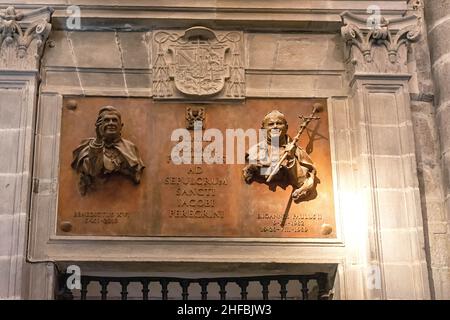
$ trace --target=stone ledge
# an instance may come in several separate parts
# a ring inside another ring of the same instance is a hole
[[[85,30],[96,30],[107,24],[109,28],[128,30],[145,30],[155,25],[160,26],[191,26],[193,21],[200,22],[200,21],[218,26],[237,26],[241,28],[256,28],[265,29],[277,27],[322,31],[339,31],[341,24],[340,13],[349,10],[357,14],[365,15],[367,8],[374,2],[365,0],[355,2],[347,0],[337,1],[324,0],[314,1],[291,1],[287,0],[273,1],[251,1],[225,0],[220,1],[212,0],[201,1],[189,0],[184,1],[174,0],[165,1],[161,0],[149,2],[141,0],[127,1],[125,5],[117,1],[87,0],[71,1],[71,5],[75,4],[80,6]],[[407,7],[406,1],[396,0],[385,0],[376,2],[381,8],[384,16],[391,17],[401,17],[406,13]],[[66,20],[68,16],[66,9],[68,5],[66,0],[51,0],[46,3],[55,9],[52,22],[55,29],[64,29]],[[15,8],[26,10],[41,6],[42,0],[24,0],[19,4],[15,4]],[[0,6],[7,6],[11,2],[1,0]],[[267,20],[271,22],[268,26]]]

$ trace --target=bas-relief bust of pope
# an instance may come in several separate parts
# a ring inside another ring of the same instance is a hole
[[[85,139],[81,143],[73,152],[72,168],[76,170],[80,175],[79,186],[79,191],[83,195],[93,189],[97,179],[104,179],[113,174],[121,174],[130,178],[135,184],[139,184],[142,172],[145,167],[139,155],[138,149],[132,142],[121,137],[121,133],[123,125],[120,112],[114,106],[105,106],[100,109],[95,125],[96,131],[96,137]]]
[[[247,185],[255,181],[266,183],[266,180],[271,173],[275,163],[276,163],[286,151],[289,155],[281,165],[280,170],[276,173],[273,182],[282,185],[287,184],[293,187],[292,197],[295,202],[311,199],[315,197],[316,177],[317,170],[312,160],[305,150],[299,146],[292,143],[292,138],[287,134],[288,124],[285,115],[277,110],[273,110],[266,115],[262,122],[262,128],[266,133],[266,139],[251,147],[246,154],[246,159],[249,164],[243,168],[243,176]]]

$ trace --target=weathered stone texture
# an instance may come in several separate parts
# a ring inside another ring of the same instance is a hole
[[[450,12],[450,2],[446,0],[425,0],[425,7],[426,5],[425,15],[427,22],[429,28],[433,27],[438,21],[447,17],[449,12]]]
[[[254,33],[247,35],[247,40],[248,52],[248,68],[253,69],[275,69],[298,70],[343,70],[343,45],[338,36],[333,35],[307,34],[300,35],[270,34],[260,34]]]
[[[448,150],[447,152],[443,154],[444,170],[443,176],[444,182],[444,195],[449,201],[450,195],[450,153]],[[448,221],[449,222],[450,224],[450,221]]]
[[[1,92],[0,115],[1,115],[0,120],[0,130],[5,129],[14,129],[16,124],[20,122],[20,113],[14,108],[20,108],[21,104],[21,100],[19,98],[18,94],[21,89],[2,89]],[[15,106],[11,108],[10,105]]]
[[[408,221],[405,213],[406,207],[405,203],[406,199],[401,191],[384,190],[378,190],[376,194],[378,200],[380,204],[380,211],[386,212],[385,213],[380,221],[380,227],[384,229],[399,229],[403,227],[408,224]],[[399,198],[404,200],[399,202]]]
[[[151,33],[135,32],[116,32],[116,43],[118,48],[121,53],[122,59],[122,64],[124,68],[131,69],[137,69],[150,68],[151,62]]]
[[[446,153],[450,152],[450,103],[445,105],[437,111],[437,122],[440,128],[440,137],[442,148],[442,153]],[[449,74],[450,77],[450,71],[448,74]]]
[[[436,241],[436,237],[439,237],[441,232],[446,229],[446,222],[442,198],[443,200],[442,170],[440,158],[440,150],[438,129],[436,125],[435,110],[431,102],[412,101],[412,110],[417,160],[417,168],[419,183],[419,187],[421,192],[422,212],[424,220],[424,226],[429,263],[430,274],[434,290],[433,295],[437,298],[442,298],[442,293],[436,288],[440,286],[437,266],[442,266],[442,241]]]
[[[2,173],[4,174],[0,174],[0,215],[5,214],[12,214],[13,212],[14,203],[11,201],[7,201],[14,198],[14,194],[16,191],[17,175]]]
[[[9,291],[10,276],[11,262],[10,257],[7,255],[3,256],[0,256],[0,279],[2,279],[2,281],[0,281],[0,299],[2,298],[6,298]]]
[[[151,32],[117,32],[109,30],[104,32],[56,31],[50,35],[51,46],[47,46],[46,55],[43,60],[44,84],[43,91],[63,91],[71,93],[136,96],[151,96],[152,76],[150,70],[152,66]],[[281,34],[247,33],[246,40],[247,54],[245,64],[247,71],[246,79],[247,93],[251,96],[323,96],[342,95],[345,91],[343,80],[344,65],[342,44],[338,36],[322,34]],[[319,72],[311,75],[312,71]]]
[[[49,36],[45,53],[42,59],[43,66],[44,65],[63,67],[72,67],[77,65],[73,53],[73,45],[71,41],[68,36],[68,32],[62,31],[52,31]]]
[[[16,152],[0,152],[0,172],[5,172],[7,173],[16,171],[17,164],[19,159],[18,158],[19,154]],[[12,129],[8,130],[4,130],[0,131],[0,139],[2,142],[1,147],[2,145],[3,150],[14,150],[19,140],[20,133],[20,129]]]
[[[431,103],[416,101],[412,101],[412,116],[414,131],[416,137],[415,141],[416,145],[420,147],[420,152],[417,152],[417,158],[418,162],[428,163],[433,167],[440,166],[436,161],[440,155],[439,141],[438,134],[436,127],[434,110]]]
[[[124,96],[125,95],[126,89],[124,78],[122,73],[116,72],[92,72],[79,72],[79,76],[84,90],[86,91],[90,89],[97,88],[103,89],[107,91],[113,89],[120,90]]]
[[[116,38],[116,32],[69,32],[68,35],[69,40],[72,44],[73,49],[73,53],[76,58],[77,67],[82,68],[116,68],[122,66],[121,55]]]
[[[450,99],[450,87],[447,85],[450,81],[449,71],[450,69],[450,57],[445,56],[437,62],[435,61],[433,64],[433,77],[436,84],[444,84],[442,85],[436,85],[436,93],[435,91],[436,100],[439,105],[449,103]]]
[[[449,54],[448,49],[450,46],[450,38],[442,35],[450,35],[450,19],[445,21],[444,21],[436,26],[436,27],[429,31],[428,39],[433,45],[431,49],[431,60],[435,63],[444,56]]]
[[[11,233],[13,222],[13,217],[12,215],[8,215],[2,214],[4,215],[0,215],[0,234],[4,236],[5,236],[0,243],[0,257],[8,256],[10,254],[12,242],[12,237],[7,237],[4,235],[11,235]]]
[[[41,48],[44,44],[51,26],[48,22],[53,10],[47,7],[24,13],[19,19],[15,18],[8,24],[2,18],[0,22],[5,30],[11,24],[16,27],[9,30],[11,43],[7,46],[3,44],[0,48],[0,97],[0,147],[2,151],[0,155],[0,292],[0,298],[15,299],[26,298],[29,265],[25,262],[29,211],[31,194],[32,150],[34,134],[33,129],[37,91],[38,64],[40,60]],[[33,23],[40,23],[39,27],[33,28]],[[17,10],[9,9],[17,17]]]
[[[124,95],[147,96],[151,95],[151,52],[150,48],[151,32],[117,32],[109,30],[104,32],[56,31],[51,34],[43,61],[43,73],[44,85],[43,90],[66,92],[70,94],[117,95]]]
[[[411,265],[402,265],[395,264],[383,266],[386,274],[387,290],[388,294],[386,298],[389,299],[415,299],[419,298],[415,293],[414,285],[412,279],[414,279],[414,274]]]
[[[422,184],[423,207],[425,210],[429,240],[429,250],[431,269],[435,292],[435,297],[439,299],[450,299],[450,291],[442,290],[449,287],[449,266],[450,262],[449,255],[449,212],[450,208],[445,202],[450,189],[450,178],[449,174],[450,158],[446,157],[446,152],[450,147],[450,124],[448,106],[450,99],[450,88],[448,84],[450,80],[450,42],[448,36],[450,29],[450,2],[445,0],[425,0],[425,14],[428,31],[428,38],[431,55],[431,66],[435,87],[435,109],[427,113],[421,112],[422,119],[417,129],[416,140],[421,152],[421,161],[419,161],[419,178]],[[439,148],[430,148],[430,142],[434,142]],[[430,127],[426,130],[426,134],[422,134],[420,128]],[[436,128],[435,132],[430,128],[433,122]],[[440,181],[441,187],[437,188]],[[429,124],[424,124],[425,120]]]
[[[54,86],[71,88],[73,90],[78,90],[82,93],[81,83],[80,78],[76,70],[72,71],[61,71],[46,71],[43,77],[43,83],[46,87],[49,86]]]
[[[417,97],[419,101],[426,101],[431,102],[434,94],[434,86],[432,76],[430,53],[428,41],[427,27],[426,23],[423,23],[424,19],[423,9],[421,5],[419,8],[416,8],[415,14],[421,17],[422,21],[421,26],[421,34],[419,40],[411,45],[412,51],[410,54],[409,65],[413,67],[409,70],[413,76],[411,83],[412,87],[416,87],[410,92]],[[410,5],[412,5],[416,2],[410,1]]]

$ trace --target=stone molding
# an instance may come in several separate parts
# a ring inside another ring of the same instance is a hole
[[[351,118],[355,161],[359,171],[357,178],[362,206],[359,214],[364,216],[367,224],[364,228],[368,230],[367,239],[367,264],[380,272],[380,286],[367,289],[368,299],[430,299],[429,285],[426,273],[426,264],[424,249],[423,221],[421,216],[420,193],[417,176],[417,164],[411,116],[408,86],[409,74],[356,73],[350,85],[351,91],[350,103],[353,108]],[[413,280],[409,281],[399,280],[401,276]]]
[[[280,0],[276,1],[206,0],[199,1],[193,0],[155,0],[151,1],[133,0],[122,1],[102,0],[74,0],[69,2],[65,0],[49,0],[45,3],[56,10],[52,18],[53,29],[67,29],[67,20],[70,16],[69,6],[76,5],[81,9],[83,22],[82,26],[83,30],[100,30],[104,25],[119,30],[142,30],[154,25],[158,28],[167,28],[175,26],[182,28],[187,28],[196,24],[201,24],[212,28],[216,27],[232,29],[237,28],[248,28],[264,30],[269,30],[275,28],[287,28],[291,30],[304,30],[320,32],[337,32],[341,25],[339,14],[347,10],[364,15],[368,7],[374,4],[374,0],[344,0],[334,1],[326,0],[302,1]],[[406,0],[379,0],[375,2],[386,16],[395,17],[403,16],[407,10]],[[39,8],[43,2],[39,0],[16,1],[16,3],[23,3],[26,8]],[[0,6],[4,7],[9,6],[10,0],[0,1]]]
[[[10,177],[12,187],[2,200],[8,210],[0,213],[3,217],[9,217],[2,222],[4,229],[9,231],[0,236],[2,241],[10,244],[7,253],[2,255],[0,271],[0,298],[15,299],[24,299],[30,297],[30,292],[34,290],[39,296],[39,288],[32,288],[31,282],[41,280],[42,273],[38,272],[36,265],[28,264],[26,258],[27,238],[31,193],[31,180],[34,134],[39,65],[45,42],[51,29],[50,19],[53,12],[52,8],[46,7],[34,10],[17,11],[12,5],[0,11],[0,90],[2,98],[2,114],[5,118],[0,125],[0,147],[6,150],[11,158],[5,158],[11,165],[8,170],[0,170],[0,176]]]
[[[40,58],[42,54],[45,42],[50,32],[51,28],[50,19],[54,9],[49,7],[45,7],[24,13],[16,11],[14,7],[11,6],[0,11],[0,69],[5,70],[5,69],[28,70],[33,69],[37,70]]]
[[[421,18],[414,15],[391,19],[382,16],[362,17],[345,11],[341,16],[343,24],[341,34],[345,42],[344,57],[346,63],[350,96],[354,151],[354,156],[359,169],[358,180],[362,203],[360,214],[364,215],[367,223],[363,228],[368,230],[366,244],[368,248],[367,257],[367,265],[379,270],[380,286],[365,290],[368,299],[430,299],[429,284],[426,276],[426,260],[422,249],[424,240],[416,165],[413,129],[411,120],[409,82],[412,76],[407,64],[410,44],[420,39],[423,27]],[[403,179],[396,179],[385,173],[392,169]],[[407,282],[398,280],[401,276],[414,280]],[[371,24],[371,19],[377,19],[376,24]]]
[[[390,20],[380,16],[379,22],[379,26],[371,26],[367,18],[359,16],[347,11],[341,14],[342,21],[344,25],[341,29],[341,33],[342,37],[346,43],[345,50],[345,57],[349,71],[353,74],[360,72],[365,73],[407,73],[407,46],[411,43],[419,40],[421,33],[421,18],[414,15]]]

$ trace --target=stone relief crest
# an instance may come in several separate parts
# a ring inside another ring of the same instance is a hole
[[[218,98],[229,99],[244,98],[245,92],[245,82],[244,69],[242,61],[242,47],[243,37],[241,32],[216,32],[204,27],[193,27],[182,32],[166,31],[156,31],[153,38],[153,46],[156,58],[153,67],[153,96],[160,99],[169,98],[213,96]]]
[[[201,123],[201,128],[204,129],[205,113],[205,108],[201,108],[190,107],[186,108],[186,129],[191,130],[195,129],[195,124],[197,123]]]

